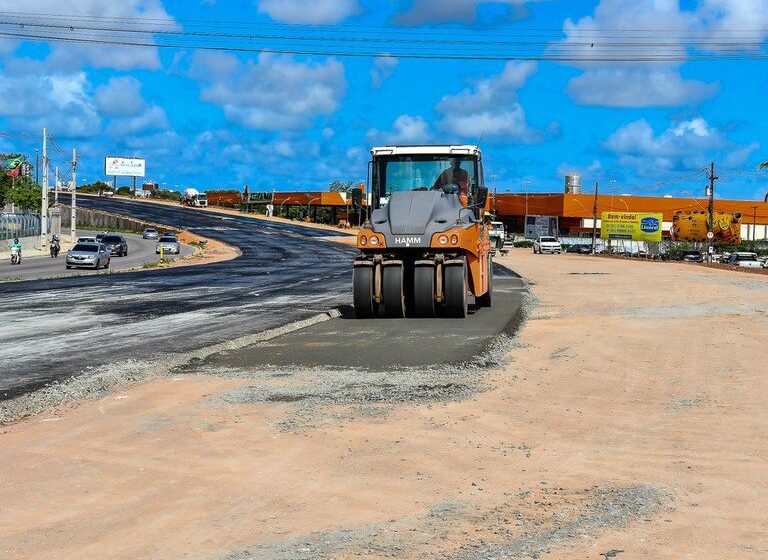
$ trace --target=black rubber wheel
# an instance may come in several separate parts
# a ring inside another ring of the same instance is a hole
[[[414,270],[414,309],[416,316],[424,318],[431,318],[435,317],[436,308],[435,305],[435,268],[432,266],[416,266]]]
[[[71,269],[72,267],[70,265],[66,265],[66,269]]]
[[[485,294],[481,296],[476,299],[478,306],[483,307],[492,307],[492,303],[493,281],[494,277],[493,272],[493,261],[490,254],[488,258],[489,263],[488,274],[488,290]]]
[[[467,267],[465,259],[461,264],[453,264],[445,266],[444,279],[445,306],[446,316],[452,318],[465,318],[468,313],[467,286]]]
[[[356,317],[360,319],[374,318],[376,315],[376,304],[373,291],[374,285],[374,267],[355,267],[353,270],[353,301]]]
[[[384,306],[384,313],[386,317],[393,318],[401,318],[405,317],[406,310],[405,295],[403,277],[403,266],[384,266],[382,272],[382,299]]]

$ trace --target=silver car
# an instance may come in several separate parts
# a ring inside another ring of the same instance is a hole
[[[110,251],[103,243],[78,243],[67,253],[66,260],[66,268],[69,269],[73,267],[91,267],[97,270],[100,268],[108,268],[110,265]]]
[[[175,236],[164,234],[158,241],[156,247],[156,254],[161,254],[161,248],[164,253],[175,254],[179,255],[180,251],[180,245],[178,240]]]
[[[143,239],[158,239],[159,237],[159,233],[156,229],[152,228],[147,228],[143,230]]]

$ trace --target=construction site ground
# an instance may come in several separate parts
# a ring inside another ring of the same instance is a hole
[[[0,557],[19,559],[225,559],[404,558],[408,559],[565,558],[767,558],[768,550],[768,384],[765,379],[768,338],[768,278],[685,264],[603,259],[576,255],[533,255],[527,250],[515,250],[498,261],[521,275],[529,287],[524,321],[511,340],[503,340],[483,365],[386,373],[341,368],[187,367],[168,375],[0,427]]]

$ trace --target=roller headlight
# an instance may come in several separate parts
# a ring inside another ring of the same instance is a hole
[[[448,236],[445,235],[441,235],[438,239],[439,244],[444,245],[446,245],[448,242]]]
[[[457,235],[453,234],[451,237],[451,244],[453,245],[457,245],[459,240]]]
[[[370,241],[370,245],[373,246],[377,246],[379,242],[378,237],[376,236],[371,236]]]
[[[361,246],[366,246],[367,244],[367,238],[364,236],[360,236],[359,242]]]

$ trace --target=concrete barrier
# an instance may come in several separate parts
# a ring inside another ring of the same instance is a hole
[[[161,233],[165,231],[173,231],[179,234],[179,230],[164,224],[159,224],[118,215],[98,210],[77,207],[77,228],[93,229],[107,231],[116,231],[141,232],[146,228],[153,228],[158,229]],[[71,206],[60,206],[61,212],[61,224],[62,232],[66,234],[70,230],[71,216]]]

